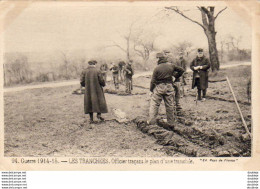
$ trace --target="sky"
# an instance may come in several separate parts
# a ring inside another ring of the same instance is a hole
[[[133,23],[133,31],[138,31],[142,27],[147,34],[147,38],[152,32],[155,37],[155,46],[158,50],[163,49],[182,41],[189,41],[193,43],[195,47],[207,47],[207,39],[201,27],[187,20],[174,12],[168,12],[164,11],[164,5],[156,3],[101,3],[97,4],[89,2],[81,3],[59,3],[51,2],[45,3],[39,2],[33,4],[25,9],[8,27],[4,33],[4,47],[5,52],[59,52],[57,51],[68,52],[82,50],[88,52],[89,56],[100,54],[104,55],[109,54],[122,54],[119,48],[108,48],[115,42],[121,46],[125,46],[125,42],[122,37],[128,33],[131,24]],[[247,23],[230,8],[228,8],[217,18],[216,22],[217,40],[219,40],[230,34],[236,37],[242,36],[242,40],[240,46],[242,48],[251,48],[251,28]],[[193,6],[181,7],[189,17],[200,22],[201,17],[199,11]],[[216,7],[216,11],[221,9],[224,7]]]

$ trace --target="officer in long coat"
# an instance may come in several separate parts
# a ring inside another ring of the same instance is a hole
[[[96,64],[98,63],[94,60],[92,60],[87,63],[89,64],[87,68],[82,72],[81,77],[81,81],[80,79],[81,86],[85,86],[84,105],[84,110],[85,114],[89,114],[90,116],[90,123],[93,123],[93,113],[97,113],[97,117],[99,121],[104,121],[104,118],[101,117],[101,113],[106,113],[108,112],[105,98],[103,90],[104,85],[105,87],[105,82],[100,71],[101,70],[96,69]]]
[[[208,59],[204,56],[203,49],[199,48],[198,50],[197,57],[191,62],[190,67],[190,68],[193,72],[192,89],[196,87],[197,87],[198,91],[198,100],[206,101],[206,90],[208,87],[208,71],[210,67],[210,63]],[[201,99],[201,90],[203,92],[203,96]]]

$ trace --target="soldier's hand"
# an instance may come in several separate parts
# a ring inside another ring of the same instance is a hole
[[[149,92],[149,93],[150,98],[153,94],[153,92]]]

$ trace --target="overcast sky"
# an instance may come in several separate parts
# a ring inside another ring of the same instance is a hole
[[[19,51],[17,52],[68,51],[78,50],[96,51],[102,47],[111,44],[112,40],[124,46],[124,42],[120,36],[126,34],[131,23],[135,22],[134,29],[142,28],[146,28],[147,34],[152,33],[156,33],[155,45],[157,49],[162,49],[172,44],[176,44],[184,40],[192,42],[196,46],[207,47],[207,40],[202,28],[193,23],[174,13],[171,13],[167,16],[162,4],[154,3],[124,3],[118,4],[109,2],[101,4],[85,3],[39,3],[33,4],[27,8],[9,25],[4,34],[4,43],[6,52]],[[217,41],[229,34],[236,36],[242,36],[241,48],[251,48],[251,31],[250,26],[243,21],[238,15],[229,8],[221,14],[216,21]],[[200,21],[200,14],[195,7],[182,7],[182,9],[187,10],[185,13],[194,19]],[[216,7],[217,11],[224,7]]]

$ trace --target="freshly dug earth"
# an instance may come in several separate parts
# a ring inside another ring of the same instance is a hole
[[[120,92],[116,94],[113,93],[114,87],[110,82],[105,90],[111,93],[105,93],[106,98],[109,109],[109,113],[102,115],[107,121],[90,125],[88,115],[84,115],[83,108],[83,95],[75,95],[71,93],[79,86],[69,86],[65,87],[33,89],[17,92],[7,93],[4,95],[5,125],[5,144],[4,148],[5,156],[136,156],[140,157],[185,156],[195,156],[193,151],[189,148],[200,149],[196,156],[208,156],[209,153],[213,156],[251,156],[251,145],[250,141],[246,135],[235,104],[230,93],[226,82],[217,82],[209,84],[208,94],[211,98],[204,102],[199,102],[196,106],[195,97],[195,90],[190,90],[190,78],[188,81],[188,86],[185,86],[185,96],[181,100],[182,105],[185,116],[177,119],[172,138],[180,146],[187,148],[187,150],[180,150],[172,145],[158,141],[158,139],[141,132],[133,121],[137,116],[147,117],[149,105],[149,91],[150,77],[140,77],[134,80],[134,86],[133,95],[128,95],[124,94],[124,86],[120,84]],[[222,79],[224,75],[228,75],[238,100],[243,102],[247,102],[246,85],[250,75],[250,66],[240,66],[240,67],[224,70],[219,73]],[[240,106],[250,130],[251,130],[251,106],[246,103],[242,103]],[[116,121],[116,115],[113,113],[115,109],[119,109],[127,114],[128,123],[120,123]],[[160,116],[165,117],[165,109],[163,104],[160,109]]]

